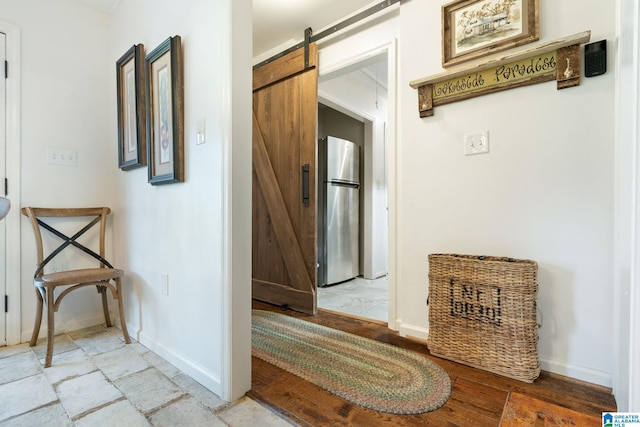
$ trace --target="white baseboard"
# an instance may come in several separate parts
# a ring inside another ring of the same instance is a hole
[[[137,334],[140,343],[166,360],[181,370],[202,385],[210,390],[218,396],[222,396],[222,387],[220,378],[202,367],[185,356],[165,346],[140,330]]]
[[[71,319],[67,319],[64,324],[56,321],[55,335],[62,333],[86,328],[106,323],[102,311],[96,313],[91,313],[81,317],[75,317]],[[45,309],[39,333],[38,338],[45,338],[47,333],[46,309]],[[20,342],[22,343],[29,342],[34,329],[32,327],[31,329],[22,331],[20,337]],[[112,322],[113,320],[113,314],[112,316]]]
[[[557,361],[541,358],[540,363],[541,369],[545,371],[591,383],[611,388],[613,385],[613,375],[610,373],[593,369],[569,364]]]
[[[198,382],[215,393],[220,397],[222,388],[220,378],[206,370],[183,355],[161,344],[149,336],[140,331],[138,325],[132,325],[127,322],[127,328],[131,337],[137,339],[140,343],[166,360],[184,372]],[[81,317],[76,317],[69,319],[64,323],[56,322],[56,334],[82,329],[93,326],[105,324],[103,312],[99,312],[91,313]],[[39,338],[45,338],[47,332],[46,311],[43,315],[43,321],[40,328]],[[34,329],[21,331],[21,343],[29,342]],[[112,323],[116,328],[121,329],[117,311],[111,311],[110,315]],[[132,334],[132,331],[138,332]]]
[[[410,337],[416,338],[422,340],[426,340],[428,336],[428,329],[421,327],[404,323],[399,319],[396,322],[396,326],[398,326],[398,330],[401,337],[412,338]]]
[[[613,387],[613,375],[610,373],[589,368],[573,365],[563,362],[540,358],[540,363],[541,369],[548,372],[595,384],[606,387]],[[428,328],[424,328],[404,323],[400,320],[397,320],[397,325],[399,325],[399,332],[400,336],[408,338],[415,338],[426,341],[428,337]]]

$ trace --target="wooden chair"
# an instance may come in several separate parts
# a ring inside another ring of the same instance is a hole
[[[39,333],[42,319],[43,303],[47,308],[47,347],[45,363],[45,367],[50,367],[53,353],[54,337],[54,313],[58,311],[62,299],[73,290],[88,286],[95,286],[101,295],[105,320],[108,327],[112,326],[109,314],[107,300],[107,288],[111,291],[113,297],[118,303],[122,331],[126,344],[131,342],[127,330],[124,316],[121,284],[122,270],[116,269],[104,258],[105,242],[105,233],[107,216],[111,211],[108,207],[85,208],[40,208],[26,207],[21,210],[22,214],[29,218],[35,234],[37,247],[37,268],[34,275],[34,284],[36,291],[38,304],[33,332],[30,342],[30,346],[35,346]],[[96,259],[99,263],[99,268],[86,268],[45,273],[45,266],[68,246],[76,247],[86,254]],[[76,220],[82,220],[90,217],[89,223],[70,238],[41,219],[43,218],[72,218]],[[100,224],[99,241],[99,254],[93,251],[76,240],[96,224]],[[41,227],[64,241],[45,258]],[[55,292],[56,288],[62,289],[56,298]]]

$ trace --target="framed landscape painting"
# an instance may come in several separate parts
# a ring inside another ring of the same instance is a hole
[[[538,0],[458,0],[442,6],[442,20],[443,66],[449,66],[538,40],[539,34]]]

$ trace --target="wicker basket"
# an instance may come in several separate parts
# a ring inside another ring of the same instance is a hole
[[[537,276],[537,265],[535,261],[497,257],[444,254],[430,254],[429,258],[429,325],[428,348],[433,355],[526,382],[532,382],[539,376],[540,370],[537,352],[538,328],[536,314]]]

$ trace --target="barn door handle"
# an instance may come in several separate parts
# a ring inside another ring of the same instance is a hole
[[[307,163],[302,166],[302,201],[305,206],[309,206],[310,201],[309,200],[309,177],[310,165]]]

